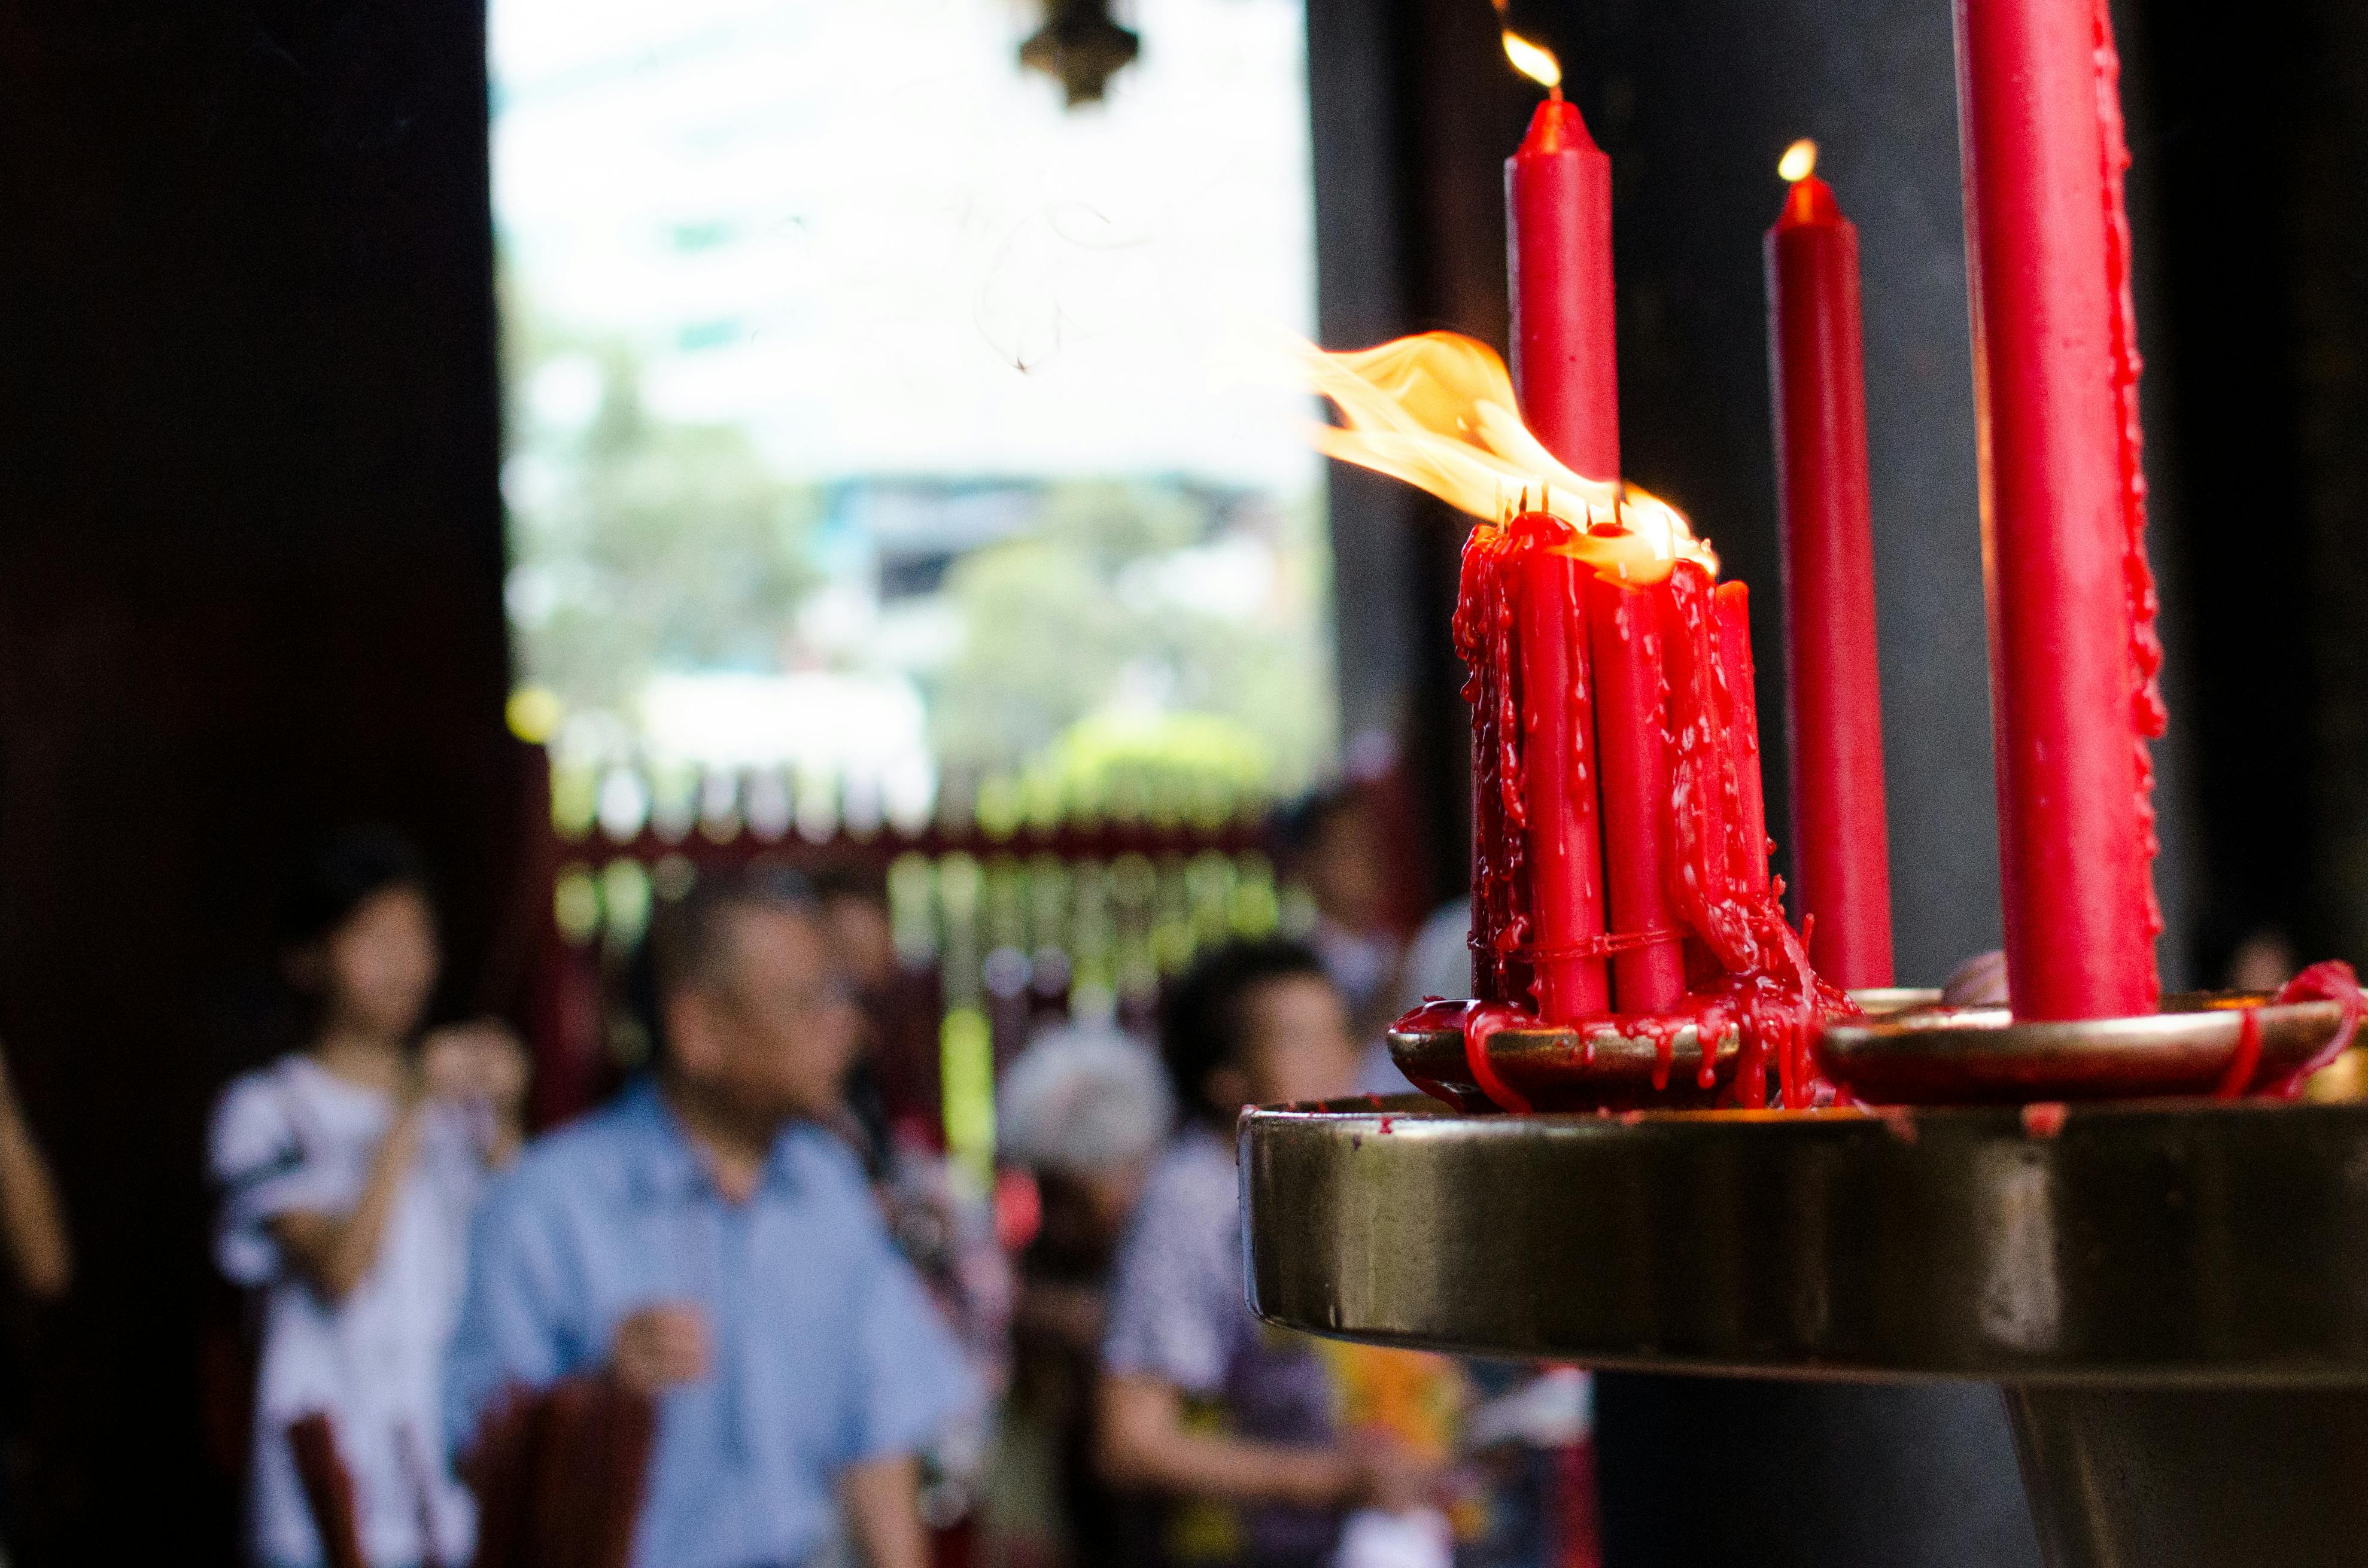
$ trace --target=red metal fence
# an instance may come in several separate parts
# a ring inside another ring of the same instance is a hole
[[[535,1119],[544,1126],[581,1110],[646,1050],[638,1026],[620,1004],[622,975],[657,900],[680,896],[702,872],[770,863],[875,888],[884,897],[897,952],[899,987],[931,1039],[922,1044],[951,1147],[973,1152],[991,1147],[993,1073],[1039,1026],[1077,1014],[1147,1031],[1162,978],[1181,969],[1201,948],[1226,937],[1303,926],[1313,915],[1304,893],[1281,878],[1269,815],[1236,805],[1079,817],[1049,825],[1014,823],[1007,812],[969,811],[902,828],[822,801],[777,773],[720,773],[661,782],[629,769],[544,783],[546,836],[537,872],[550,890],[535,942],[530,1032],[538,1066]]]

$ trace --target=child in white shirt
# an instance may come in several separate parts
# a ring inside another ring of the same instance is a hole
[[[462,1568],[473,1552],[474,1516],[441,1442],[442,1358],[461,1300],[468,1225],[487,1173],[517,1148],[525,1054],[504,1028],[484,1023],[416,1037],[441,967],[434,915],[415,861],[397,840],[358,834],[331,846],[307,872],[284,922],[289,979],[317,1010],[311,1047],[233,1082],[218,1103],[210,1136],[210,1170],[222,1193],[215,1255],[226,1276],[262,1293],[262,1325],[249,1506],[249,1556],[268,1568],[313,1568],[328,1560],[299,1476],[289,1428],[308,1416],[324,1415],[352,1493],[359,1545],[372,1568]]]

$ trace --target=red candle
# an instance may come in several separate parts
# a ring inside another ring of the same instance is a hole
[[[1524,424],[1567,467],[1587,478],[1616,482],[1620,472],[1610,161],[1593,142],[1577,108],[1557,92],[1536,110],[1523,142],[1506,165],[1508,267],[1512,304],[1512,369]]]
[[[1619,472],[1609,164],[1558,89],[1534,114],[1528,135],[1505,167],[1514,377],[1525,425],[1556,458],[1584,477],[1617,480]],[[1583,584],[1592,572],[1552,546],[1551,530],[1569,531],[1548,517],[1517,519],[1513,535],[1528,544],[1518,562],[1526,857],[1535,1006],[1546,1019],[1566,1019],[1610,1006],[1601,947],[1603,909]]]
[[[2105,0],[1957,0],[1965,199],[1971,274],[2006,949],[2013,1010],[2026,1018],[2077,1018],[2145,1014],[2157,1004],[2147,737],[2160,732],[2152,585],[2144,551],[2126,230],[2122,210],[2117,66]]]
[[[1587,616],[1596,700],[1609,925],[1622,938],[1649,938],[1614,951],[1611,963],[1614,999],[1622,1012],[1658,1013],[1674,1007],[1687,992],[1681,935],[1669,898],[1664,837],[1671,797],[1658,615],[1653,592],[1599,576],[1587,586]]]
[[[1530,513],[1497,528],[1477,527],[1467,541],[1454,639],[1471,674],[1465,691],[1474,710],[1475,992],[1485,1002],[1531,1006],[1542,1018],[1565,1022],[1610,1006],[1602,948],[1602,906],[1583,585],[1592,570],[1563,548],[1573,537],[1567,525],[1550,516]]]
[[[1527,996],[1530,971],[1517,953],[1527,938],[1526,892],[1521,852],[1519,734],[1511,635],[1513,609],[1504,591],[1504,534],[1486,524],[1474,528],[1463,547],[1458,601],[1451,629],[1454,644],[1468,671],[1463,695],[1470,708],[1473,812],[1471,944],[1474,995],[1481,1002],[1507,1006]]]
[[[1729,870],[1736,885],[1748,895],[1760,894],[1769,887],[1767,838],[1756,705],[1756,677],[1750,642],[1748,588],[1741,582],[1718,585],[1713,598],[1733,786],[1726,814]]]
[[[1568,526],[1551,517],[1533,515],[1515,519],[1509,531],[1519,551],[1508,563],[1516,574],[1522,719],[1521,774],[1531,898],[1533,995],[1540,1017],[1560,1021],[1605,1009],[1610,1002],[1601,943],[1603,923],[1596,777],[1582,585],[1593,573],[1576,557],[1555,547],[1572,536]]]
[[[1861,335],[1860,278],[1855,229],[1840,212],[1829,187],[1814,175],[1814,145],[1803,142],[1788,152],[1782,170],[1793,184],[1765,248],[1786,625],[1795,914],[1810,928],[1811,958],[1820,971],[1845,987],[1889,986],[1894,981],[1883,750]]]
[[[1668,690],[1671,788],[1665,810],[1670,825],[1670,896],[1680,918],[1728,973],[1751,968],[1757,947],[1737,896],[1728,830],[1730,804],[1737,796],[1734,753],[1728,736],[1712,580],[1700,563],[1679,560],[1658,589],[1664,668]]]

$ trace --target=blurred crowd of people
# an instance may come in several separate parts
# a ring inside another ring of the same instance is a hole
[[[705,874],[656,907],[626,989],[650,1058],[601,1108],[529,1139],[529,1053],[499,1021],[427,1027],[444,960],[428,876],[404,843],[384,832],[348,832],[307,859],[285,895],[279,962],[303,1044],[222,1092],[207,1140],[217,1268],[236,1301],[234,1423],[245,1435],[245,1560],[274,1568],[1581,1568],[1597,1561],[1586,1375],[1315,1340],[1261,1323],[1248,1310],[1234,1125],[1245,1105],[1408,1092],[1383,1041],[1389,1018],[1426,996],[1462,994],[1469,978],[1465,908],[1451,904],[1401,940],[1386,833],[1360,796],[1312,801],[1283,825],[1315,916],[1304,936],[1226,942],[1168,981],[1152,1040],[1103,1015],[1045,1020],[999,1073],[994,1171],[949,1156],[941,1132],[936,981],[899,965],[882,889],[852,873],[809,881],[785,869]],[[0,1253],[25,1297],[62,1297],[74,1268],[58,1192],[0,1067]],[[1978,961],[1952,982],[1971,995],[1993,978]]]
[[[282,978],[302,1012],[302,1048],[230,1083],[216,1103],[207,1143],[215,1265],[236,1298],[247,1560],[272,1568],[1572,1568],[1594,1560],[1584,1376],[1317,1341],[1259,1323],[1247,1309],[1233,1124],[1244,1105],[1404,1089],[1379,1044],[1385,1020],[1423,991],[1461,990],[1465,953],[1452,911],[1408,949],[1388,920],[1382,834],[1349,796],[1313,803],[1291,828],[1319,917],[1304,939],[1237,940],[1207,951],[1167,986],[1155,1040],[1091,1016],[1045,1026],[1001,1071],[994,1172],[949,1157],[936,1119],[935,985],[899,967],[878,886],[778,869],[703,875],[655,909],[627,989],[651,1048],[647,1066],[591,1113],[529,1138],[529,1053],[499,1021],[427,1027],[444,961],[428,874],[400,838],[358,830],[322,846],[290,881],[280,933]],[[57,1192],[0,1076],[0,1244],[29,1294],[63,1293],[71,1269]]]

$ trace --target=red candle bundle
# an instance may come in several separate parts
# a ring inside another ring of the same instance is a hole
[[[2135,393],[2137,369],[2121,177],[2128,160],[2120,123],[2116,59],[2106,0],[1959,0],[1956,10],[1966,211],[1972,278],[2006,949],[2013,1010],[2026,1018],[2094,1018],[2151,1012],[2157,1000],[2149,739],[2162,733],[2153,585],[2146,557]]]
[[[1614,524],[1578,529],[1551,514],[1523,513],[1474,528],[1466,546],[1454,641],[1468,668],[1475,776],[1474,926],[1481,1028],[1530,1019],[1589,1031],[1605,1026],[1668,1037],[1686,1025],[1746,1036],[1736,1097],[1758,1104],[1763,1063],[1775,1062],[1787,1104],[1804,1103],[1812,1087],[1803,1051],[1806,1023],[1844,1003],[1808,970],[1804,951],[1782,920],[1768,874],[1746,589],[1714,583],[1705,562],[1690,557],[1653,564],[1654,581],[1627,582],[1628,561],[1600,559],[1606,546],[1635,542]],[[1589,896],[1561,907],[1562,885],[1540,875],[1544,827],[1574,829],[1563,848]],[[1594,897],[1594,833],[1602,823],[1602,898]]]
[[[1765,243],[1786,628],[1795,906],[1818,968],[1847,987],[1888,986],[1894,976],[1856,233],[1815,170],[1815,145],[1802,142],[1787,152],[1781,172],[1792,182],[1783,210]]]

